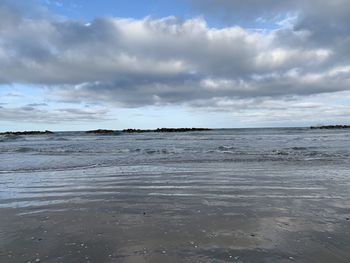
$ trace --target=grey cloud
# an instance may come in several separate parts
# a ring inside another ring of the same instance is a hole
[[[244,1],[236,0],[186,0],[195,7],[211,15],[225,14],[228,16],[234,17],[249,18],[249,19],[263,17],[267,19],[279,19],[287,14],[300,14],[301,18],[321,16],[325,18],[325,20],[330,19],[338,21],[347,18],[350,8],[350,3],[346,0],[336,0],[332,1],[322,0],[312,0],[308,1],[300,0],[286,0],[282,1],[274,0],[248,0]]]
[[[245,1],[235,0],[187,0],[194,6],[209,15],[225,14],[227,18],[235,19],[239,18],[252,20],[257,22],[266,21],[270,23],[278,23],[282,20],[295,15],[292,27],[294,31],[309,31],[311,34],[311,38],[315,40],[314,45],[322,43],[330,43],[334,44],[334,41],[339,41],[338,36],[348,36],[350,32],[349,22],[350,4],[349,0],[336,0],[332,1],[322,0],[311,0],[307,1],[301,0],[286,0],[282,1],[274,0],[249,0]]]
[[[282,74],[277,73],[273,74],[253,76],[247,80],[218,78],[188,79],[184,81],[174,81],[170,83],[140,83],[131,82],[126,85],[121,84],[117,82],[105,82],[85,83],[80,85],[63,87],[55,90],[55,95],[66,102],[80,103],[86,101],[92,103],[95,101],[104,101],[118,106],[127,107],[136,107],[150,105],[183,104],[194,105],[190,102],[200,99],[210,99],[214,97],[229,97],[254,98],[264,96],[286,96],[291,94],[304,95],[332,92],[336,92],[349,89],[350,83],[350,67],[339,67],[331,70],[315,73],[304,73],[296,70],[292,70]]]
[[[348,123],[349,119],[350,109],[348,102],[350,98],[350,91],[340,92],[303,96],[294,96],[247,98],[231,97],[213,98],[209,100],[197,100],[192,102],[191,108],[196,110],[205,112],[210,111],[231,113],[233,118],[238,122],[250,126],[262,125],[260,126],[278,125],[285,126],[318,124],[327,123],[338,123],[336,122]]]
[[[274,0],[250,0],[246,1],[232,0],[188,0],[193,6],[209,15],[225,15],[227,19],[231,19],[231,24],[240,19],[251,24],[264,27],[264,21],[269,27],[272,24],[282,24],[289,27],[276,30],[276,41],[286,46],[293,47],[315,48],[316,47],[329,48],[335,50],[332,63],[349,63],[349,60],[344,60],[344,56],[350,52],[350,41],[348,37],[350,33],[350,15],[350,2],[347,0],[336,0],[332,1],[320,0],[312,0],[308,1],[300,0],[286,0],[282,1]]]
[[[44,107],[49,105],[45,103],[30,103],[32,104],[28,104],[25,106],[30,107]]]
[[[107,115],[108,113],[105,109],[91,109],[87,110],[77,109],[63,109],[47,110],[39,109],[35,107],[26,106],[20,107],[8,107],[0,106],[0,121],[18,121],[36,123],[54,123],[73,122],[80,121],[78,122],[95,121],[103,121],[109,119]]]
[[[8,97],[13,97],[18,98],[19,97],[23,97],[23,95],[19,93],[11,92],[7,93],[3,96]]]
[[[282,1],[270,0],[247,0],[243,1],[237,0],[187,0],[194,7],[208,14],[213,15],[220,16],[228,21],[245,20],[249,20],[256,19],[260,17],[265,17],[272,19],[283,11],[296,11],[300,5],[301,0],[286,0]]]
[[[104,102],[124,107],[137,107],[149,105],[183,104],[195,106],[195,101],[204,100],[210,102],[212,98],[222,98],[239,97],[243,99],[263,97],[277,97],[295,95],[305,95],[349,90],[350,78],[349,58],[343,55],[348,51],[348,34],[349,28],[345,14],[350,5],[344,0],[339,0],[336,6],[322,0],[315,0],[313,6],[300,0],[275,1],[271,0],[259,1],[255,0],[243,1],[208,0],[200,1],[191,0],[206,12],[212,12],[215,3],[217,10],[227,10],[233,14],[246,14],[256,18],[268,15],[275,20],[276,14],[297,12],[298,16],[290,21],[291,25],[281,25],[279,29],[263,32],[249,30],[236,26],[219,29],[210,28],[203,19],[197,18],[181,21],[173,17],[158,19],[147,18],[139,20],[114,18],[104,18],[96,19],[87,25],[82,22],[43,16],[29,16],[18,11],[9,5],[0,5],[0,82],[5,83],[21,83],[43,86],[57,99],[65,102],[90,103]],[[332,40],[322,39],[322,29],[332,30]],[[330,28],[316,22],[322,18],[334,21]]]

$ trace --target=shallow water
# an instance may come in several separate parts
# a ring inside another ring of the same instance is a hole
[[[93,136],[82,133],[61,133],[46,136],[0,137],[0,262],[294,262],[350,262],[350,190],[350,130],[270,129],[239,129],[184,133],[163,133],[127,134],[115,136]]]

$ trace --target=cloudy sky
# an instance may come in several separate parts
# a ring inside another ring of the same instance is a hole
[[[182,127],[255,127],[304,126],[320,124],[350,124],[350,2],[346,0],[287,0],[283,1],[277,0],[106,0],[95,1],[83,0],[0,0],[0,130],[50,129],[55,130],[79,130],[101,128],[118,129],[131,128]]]

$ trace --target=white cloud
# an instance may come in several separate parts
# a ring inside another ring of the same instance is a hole
[[[350,74],[348,52],[350,26],[345,10],[350,10],[349,4],[343,0],[338,0],[337,5],[321,0],[315,0],[314,8],[300,0],[296,1],[287,0],[278,4],[271,0],[260,1],[252,0],[246,2],[219,0],[220,6],[213,8],[214,0],[201,1],[200,8],[213,15],[218,8],[224,8],[238,16],[243,14],[252,16],[262,23],[268,21],[267,16],[278,25],[278,29],[268,30],[251,30],[235,25],[222,28],[215,28],[208,26],[204,18],[197,18],[182,20],[172,17],[157,19],[147,17],[143,19],[99,18],[88,23],[64,19],[59,19],[53,16],[27,15],[6,2],[0,4],[0,83],[19,83],[45,87],[56,100],[74,103],[99,103],[124,107],[140,107],[150,105],[188,105],[195,108],[208,103],[208,109],[217,110],[231,109],[233,104],[245,109],[247,101],[266,100],[270,99],[284,102],[284,98],[292,96],[305,96],[350,90]],[[309,105],[306,101],[299,105],[286,104],[293,108]],[[275,111],[281,110],[279,106],[269,108]],[[328,25],[330,20],[335,23]]]

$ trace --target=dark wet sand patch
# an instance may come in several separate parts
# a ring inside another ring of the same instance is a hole
[[[349,262],[350,253],[347,249],[350,237],[350,226],[343,208],[335,209],[333,205],[327,208],[327,203],[307,200],[259,200],[249,206],[235,207],[225,206],[203,205],[200,199],[153,197],[148,203],[136,198],[125,199],[124,202],[96,202],[85,204],[69,204],[49,206],[41,212],[31,213],[31,208],[13,209],[1,209],[0,233],[0,262],[58,262],[294,262]]]

